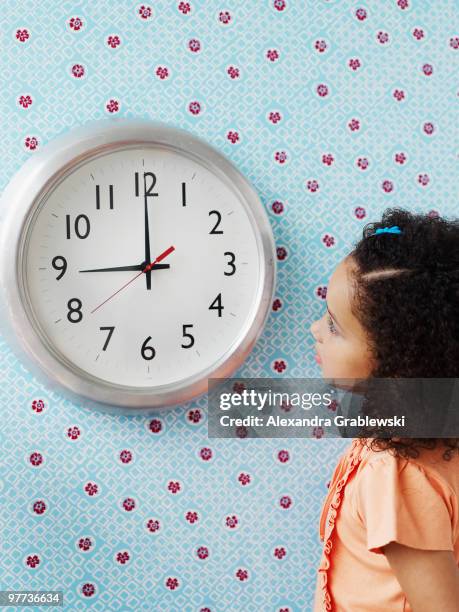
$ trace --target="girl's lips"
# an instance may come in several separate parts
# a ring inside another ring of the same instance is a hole
[[[322,361],[319,355],[316,352],[315,357],[315,359],[318,364],[322,364]]]

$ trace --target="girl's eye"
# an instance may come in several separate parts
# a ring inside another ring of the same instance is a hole
[[[330,333],[335,334],[337,334],[338,333],[336,328],[334,325],[333,321],[330,316],[331,315],[327,315],[328,325]]]

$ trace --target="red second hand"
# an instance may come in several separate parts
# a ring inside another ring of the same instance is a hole
[[[113,294],[91,311],[91,314],[95,312],[98,309],[104,304],[116,295],[123,289],[141,275],[146,272],[151,270],[154,264],[158,263],[166,257],[175,250],[175,246],[171,246],[162,253],[152,262],[147,265],[143,270],[124,285]]]

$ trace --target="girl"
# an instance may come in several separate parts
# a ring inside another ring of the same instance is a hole
[[[317,578],[314,611],[331,610],[338,612],[459,612],[459,438],[354,438],[350,447],[341,457],[334,471],[320,519],[320,537],[325,542]],[[353,250],[337,267],[330,279],[327,292],[327,313],[310,327],[316,344],[316,359],[325,378],[403,377],[408,378],[459,378],[459,220],[449,221],[433,215],[418,215],[395,208],[385,210],[381,222],[365,226],[362,238]]]

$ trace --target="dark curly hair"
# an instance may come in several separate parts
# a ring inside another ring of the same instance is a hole
[[[428,214],[416,214],[400,208],[387,208],[379,222],[365,224],[362,238],[356,243],[349,256],[354,264],[351,279],[355,291],[352,311],[367,333],[369,345],[375,358],[375,365],[370,377],[441,378],[457,378],[459,374],[459,219],[444,219],[433,211]],[[375,438],[363,438],[372,450],[388,450],[397,457],[418,457],[420,448],[434,449],[441,440],[447,448],[442,458],[450,461],[452,452],[459,449],[459,438]],[[398,226],[403,234],[375,233],[377,228]]]

